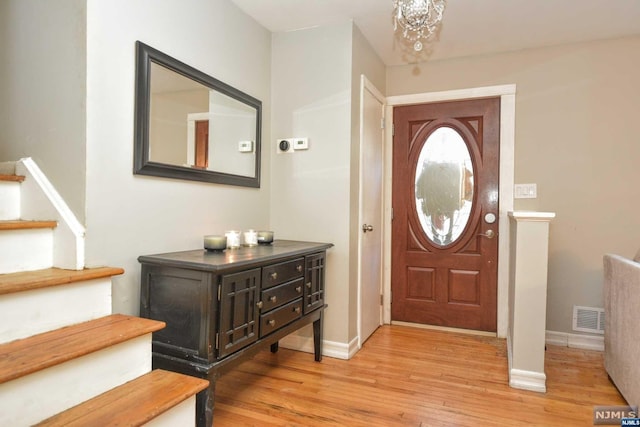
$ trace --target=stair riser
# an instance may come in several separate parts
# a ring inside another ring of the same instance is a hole
[[[64,285],[4,295],[0,295],[0,344],[44,332],[109,315],[111,311],[111,278],[102,278]]]
[[[28,229],[26,230],[5,230],[0,233],[0,274],[12,273],[22,271],[30,271],[53,267],[53,233],[51,229]]]
[[[20,219],[20,182],[10,182],[0,181],[0,199],[3,203],[0,203],[0,220],[15,220]]]
[[[174,427],[178,426],[183,427],[195,426],[195,419],[196,397],[193,396],[181,403],[147,423],[146,422],[145,427]]]
[[[105,349],[0,385],[0,426],[10,426],[14,427],[29,426],[91,398],[146,373],[151,370],[151,334],[148,334]]]

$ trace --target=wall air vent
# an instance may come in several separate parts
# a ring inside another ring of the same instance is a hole
[[[573,330],[583,332],[600,334],[604,334],[605,313],[603,308],[599,308],[579,306],[573,306]]]

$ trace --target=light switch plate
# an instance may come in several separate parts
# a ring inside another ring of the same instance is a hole
[[[530,183],[528,184],[515,184],[514,189],[514,198],[518,199],[529,198],[537,198],[537,185],[534,183]]]

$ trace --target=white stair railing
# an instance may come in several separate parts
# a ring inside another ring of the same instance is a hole
[[[58,222],[58,226],[54,230],[53,263],[55,267],[67,269],[80,270],[84,268],[85,236],[85,229],[41,170],[31,158],[23,158],[16,163],[15,173],[27,177],[21,185],[21,219],[28,220],[54,220]]]

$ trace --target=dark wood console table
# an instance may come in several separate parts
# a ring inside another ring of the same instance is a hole
[[[142,266],[140,316],[166,322],[167,327],[153,334],[153,367],[175,371],[209,380],[210,387],[198,395],[196,406],[198,427],[212,426],[216,379],[226,371],[267,347],[276,353],[279,339],[312,322],[313,326],[315,360],[320,362],[322,355],[322,322],[324,308],[324,286],[326,251],[333,244],[277,240],[270,244],[216,252],[197,250],[142,256],[138,258]]]

